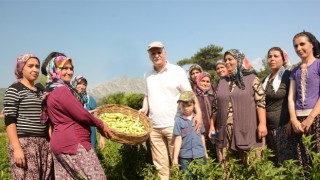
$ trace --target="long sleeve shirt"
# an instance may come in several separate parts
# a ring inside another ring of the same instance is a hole
[[[81,144],[84,148],[88,150],[91,148],[90,139],[90,126],[95,126],[99,129],[103,129],[103,122],[91,114],[85,109],[84,109],[82,104],[76,99],[68,88],[63,86],[57,88],[50,93],[47,100],[47,109],[49,118],[53,125],[53,130],[51,140],[51,147],[54,154],[76,154],[77,150],[78,144]]]

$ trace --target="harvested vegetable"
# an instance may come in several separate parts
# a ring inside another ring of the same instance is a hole
[[[104,113],[99,116],[99,118],[102,120],[107,123],[109,127],[117,131],[125,133],[129,135],[142,135],[146,133],[146,130],[143,124],[140,122],[139,117],[136,117],[125,115],[121,113]]]

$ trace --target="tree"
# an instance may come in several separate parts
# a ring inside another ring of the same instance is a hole
[[[258,73],[258,76],[260,80],[264,80],[262,79],[265,78],[271,71],[271,70],[267,63],[267,57],[265,57],[262,61],[262,66],[263,66]]]
[[[200,65],[203,69],[204,71],[208,72],[214,77],[218,77],[218,76],[215,71],[215,65],[217,61],[222,59],[223,57],[222,51],[223,49],[222,47],[216,46],[211,44],[203,48],[200,48],[200,50],[194,54],[191,58],[186,58],[178,61],[177,64],[181,66],[187,65],[190,64],[196,64]],[[218,82],[216,81],[220,78],[215,78],[215,82]]]

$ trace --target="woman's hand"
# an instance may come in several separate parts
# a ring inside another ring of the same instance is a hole
[[[301,124],[298,120],[294,120],[292,123],[292,126],[295,133],[300,133],[298,134],[304,133],[304,130]]]
[[[265,124],[259,123],[258,128],[258,135],[260,139],[261,139],[266,136],[268,132],[267,133],[267,128]]]
[[[111,138],[111,134],[109,130],[109,128],[107,124],[108,123],[103,122],[103,129],[98,129],[101,135],[107,138]]]
[[[303,122],[302,120],[301,126],[304,131],[304,132],[308,132],[313,122],[314,118],[310,118],[309,115]]]
[[[24,153],[21,147],[14,149],[14,163],[19,167],[25,167],[26,165],[26,163]]]
[[[102,151],[104,149],[106,145],[105,141],[105,137],[101,136],[100,137],[99,142],[99,146]]]
[[[212,131],[216,132],[214,127],[212,127],[210,126],[208,134],[209,139],[211,140],[212,138],[211,133]]]

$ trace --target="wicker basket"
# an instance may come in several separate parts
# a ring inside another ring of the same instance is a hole
[[[110,140],[120,143],[131,145],[134,145],[139,144],[146,141],[148,138],[152,129],[152,125],[149,120],[147,116],[138,113],[138,111],[129,107],[115,104],[111,104],[107,105],[103,105],[99,107],[98,108],[97,112],[98,118],[101,114],[106,113],[121,113],[125,115],[129,115],[135,117],[139,116],[139,119],[145,128],[146,129],[146,133],[142,135],[138,135],[134,136],[135,135],[129,135],[125,133],[117,131],[117,130],[110,128],[109,127],[111,138],[110,136]]]

